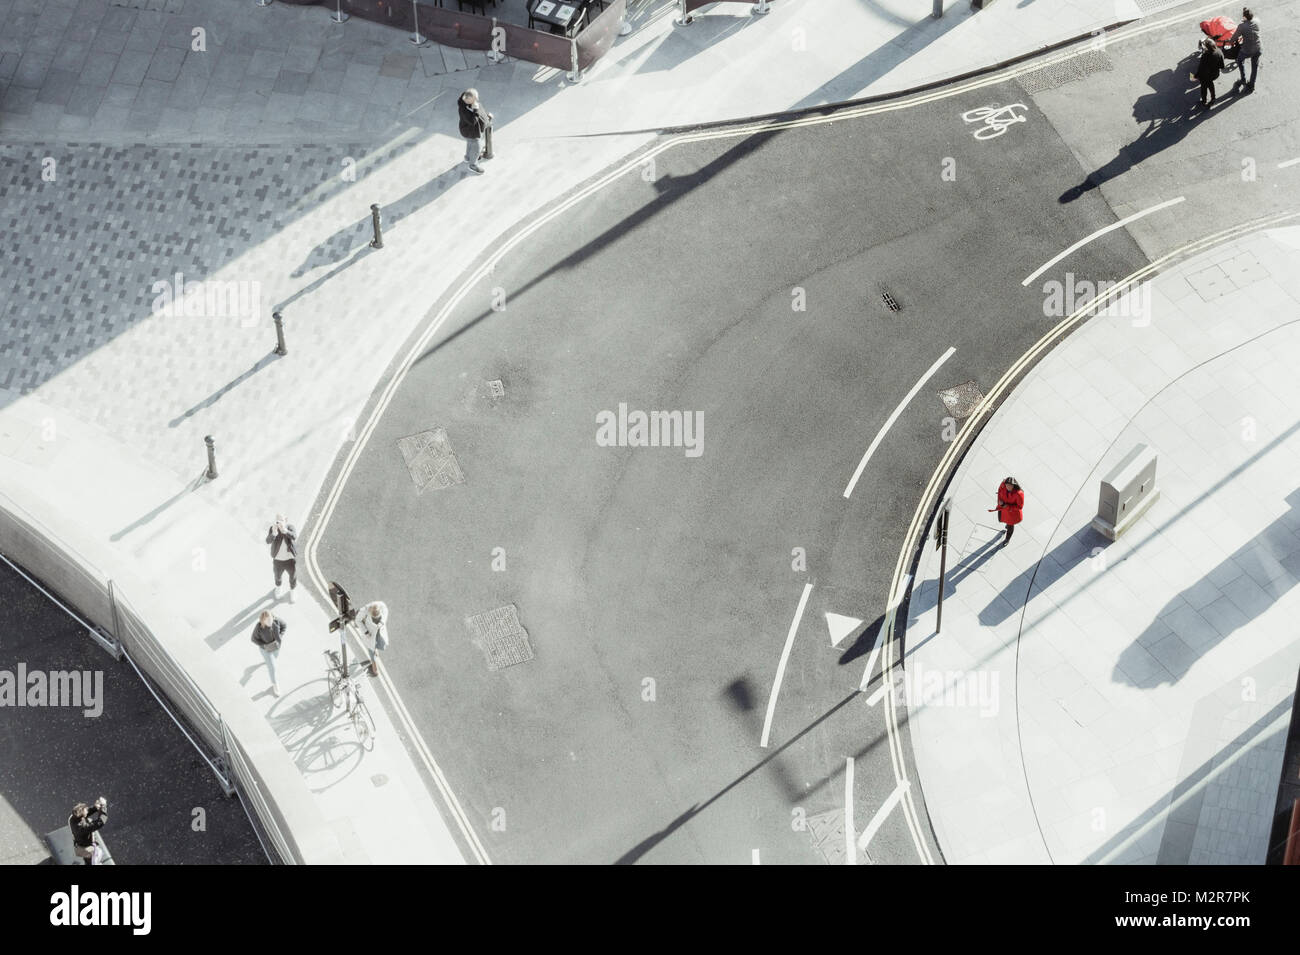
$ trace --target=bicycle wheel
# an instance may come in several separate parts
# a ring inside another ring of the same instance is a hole
[[[338,656],[334,651],[324,651],[327,658],[327,669],[326,680],[331,704],[333,708],[337,708],[344,702],[342,666]]]
[[[375,727],[365,703],[358,698],[351,712],[351,717],[358,739],[364,748],[368,750],[372,749],[374,744]]]

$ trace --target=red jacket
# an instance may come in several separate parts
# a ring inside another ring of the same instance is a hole
[[[1005,524],[1011,525],[1018,524],[1022,519],[1022,509],[1024,505],[1024,494],[1022,490],[1011,490],[1005,483],[999,486],[997,509],[999,521]]]

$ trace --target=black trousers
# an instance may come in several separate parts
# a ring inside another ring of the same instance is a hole
[[[289,575],[290,587],[292,589],[296,588],[296,559],[283,560],[273,559],[273,565],[275,586],[278,588],[281,584],[284,572],[287,570]]]
[[[1214,102],[1216,98],[1215,86],[1213,80],[1200,80],[1200,102],[1204,105],[1207,101],[1207,90],[1208,92],[1208,98],[1210,103]]]

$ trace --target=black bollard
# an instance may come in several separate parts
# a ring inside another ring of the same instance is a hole
[[[277,355],[283,356],[287,355],[287,349],[284,336],[282,315],[278,311],[273,313],[273,318],[275,326],[277,341],[277,345],[274,351]]]
[[[380,208],[378,204],[372,204],[370,208],[372,213],[373,238],[370,244],[371,248],[382,249],[383,247],[381,229]]]
[[[215,443],[213,437],[209,435],[204,438],[207,448],[208,466],[206,474],[206,478],[210,480],[216,479],[218,476],[215,459]]]

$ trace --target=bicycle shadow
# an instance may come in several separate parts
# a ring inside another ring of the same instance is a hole
[[[307,781],[309,789],[314,793],[323,793],[352,775],[358,768],[369,750],[358,740],[346,707],[331,706],[325,679],[321,678],[296,687],[281,697],[267,715],[268,722]]]

